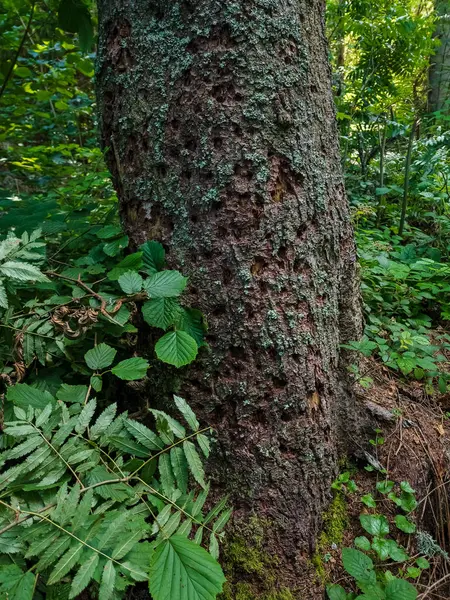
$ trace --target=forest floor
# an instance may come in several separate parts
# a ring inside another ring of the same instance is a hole
[[[369,390],[355,384],[356,399],[367,416],[367,439],[376,437],[375,428],[384,439],[383,444],[361,446],[361,438],[352,441],[356,447],[354,460],[342,469],[349,471],[358,489],[357,493],[338,493],[345,506],[325,516],[323,543],[319,547],[315,562],[316,570],[323,581],[338,583],[348,590],[352,590],[352,579],[343,569],[340,557],[342,548],[352,546],[356,537],[365,535],[358,517],[367,510],[361,501],[361,495],[374,493],[376,484],[384,479],[399,483],[406,480],[414,489],[418,503],[416,510],[408,517],[417,524],[417,531],[429,533],[444,551],[449,551],[450,533],[450,504],[449,500],[450,472],[450,393],[428,396],[422,382],[414,381],[405,383],[373,358],[365,359],[360,369],[374,380]],[[450,598],[450,559],[436,555],[430,561],[431,567],[414,582],[419,592],[419,600],[441,600]],[[386,497],[377,494],[377,513],[385,515],[392,523],[397,510],[395,505]],[[417,556],[418,534],[413,536],[399,532],[397,542],[405,547],[411,557]],[[377,468],[370,473],[364,468],[369,462]],[[385,475],[380,473],[379,468],[387,470]],[[393,570],[391,562],[386,568]]]

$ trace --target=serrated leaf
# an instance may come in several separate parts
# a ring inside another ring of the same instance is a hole
[[[412,584],[408,582],[403,579],[399,579],[395,578],[387,583],[385,590],[386,600],[416,600],[418,593]]]
[[[74,577],[71,585],[69,598],[71,599],[75,598],[87,587],[91,580],[94,574],[99,561],[99,554],[95,552],[82,565]]]
[[[91,421],[96,409],[97,403],[95,399],[91,399],[83,408],[78,418],[77,422],[75,426],[75,431],[82,435],[89,425]]]
[[[52,403],[48,403],[47,405],[36,418],[35,423],[36,427],[40,428],[41,427],[47,422],[53,410],[53,405]]]
[[[0,307],[7,309],[9,305],[5,287],[2,280],[0,280]]]
[[[174,324],[180,310],[180,306],[177,299],[172,298],[155,298],[149,300],[142,305],[142,314],[144,319],[150,326],[160,328],[165,330],[170,326]]]
[[[148,241],[140,247],[143,252],[143,262],[145,270],[150,274],[160,271],[164,268],[165,264],[165,251],[163,246],[159,242],[155,241]]]
[[[368,556],[358,550],[350,548],[344,548],[342,551],[342,558],[344,567],[347,572],[358,581],[366,583],[373,584],[376,582],[376,576],[373,567],[373,562]]]
[[[150,412],[156,417],[157,421],[157,428],[161,428],[165,433],[170,432],[174,434],[177,438],[182,439],[186,437],[186,431],[184,427],[175,419],[171,417],[162,411],[151,409],[150,408]],[[172,440],[168,443],[172,444]]]
[[[137,272],[133,271],[128,271],[119,277],[118,281],[119,285],[125,294],[130,295],[138,293],[142,290],[143,280],[141,276]]]
[[[138,442],[150,450],[160,450],[165,447],[160,439],[155,433],[145,426],[137,421],[129,419],[125,420],[125,426],[129,433],[135,437]]]
[[[94,491],[95,490],[91,489],[84,493],[80,502],[77,510],[72,520],[72,531],[76,532],[78,528],[84,527],[91,510],[94,495]]]
[[[95,422],[95,423],[90,429],[90,439],[95,439],[104,433],[113,421],[115,417],[117,409],[117,404],[113,403],[106,408],[99,416]]]
[[[185,308],[178,312],[176,323],[176,329],[186,332],[194,338],[198,346],[201,347],[205,345],[205,333],[207,329],[206,322],[203,314],[198,309]]]
[[[51,566],[66,550],[69,546],[71,542],[71,537],[64,535],[55,541],[44,553],[39,561],[36,566],[36,570],[39,572]]]
[[[234,511],[230,508],[222,512],[218,519],[216,521],[213,526],[213,532],[218,533],[223,530],[223,529],[226,525],[231,517],[233,512]]]
[[[204,488],[206,488],[205,476],[202,462],[193,443],[185,440],[183,443],[183,449],[191,472],[195,480]]]
[[[97,375],[93,375],[90,379],[90,384],[94,390],[94,391],[99,392],[102,390],[103,382],[102,377]]]
[[[187,490],[188,478],[188,466],[185,454],[182,448],[178,447],[175,447],[170,450],[170,459],[173,471],[178,488],[185,494]]]
[[[25,456],[40,446],[42,446],[45,442],[40,435],[29,436],[25,441],[8,451],[7,457],[9,461],[15,459]]]
[[[99,600],[111,600],[113,593],[115,584],[116,576],[116,572],[112,561],[107,561],[103,569],[102,577],[99,592]]]
[[[82,544],[77,543],[77,544],[68,550],[61,558],[55,566],[49,577],[48,581],[48,585],[52,585],[57,582],[61,580],[71,569],[77,562],[82,552],[83,548]]]
[[[197,442],[206,458],[208,458],[210,453],[210,442],[209,438],[202,434],[199,434],[196,438]]]
[[[158,467],[160,475],[160,482],[166,496],[170,498],[172,494],[175,489],[175,480],[173,472],[170,458],[168,454],[162,454],[159,458],[158,463]]]
[[[137,443],[130,439],[124,437],[118,436],[113,436],[109,438],[110,443],[116,448],[129,455],[138,457],[143,458],[148,458],[149,454],[147,448],[142,445]]]
[[[184,417],[189,426],[195,433],[199,428],[199,423],[194,412],[193,411],[184,399],[178,396],[174,395],[174,400],[177,407]]]
[[[119,377],[120,379],[129,381],[138,380],[144,378],[146,374],[149,367],[148,361],[140,357],[134,357],[129,359],[123,360],[113,367],[112,372],[115,376]]]
[[[173,365],[178,368],[191,363],[196,358],[198,351],[198,346],[194,339],[187,333],[180,331],[174,331],[166,334],[158,340],[155,346],[155,351],[158,358],[164,362]]]
[[[0,273],[17,281],[25,281],[48,282],[50,281],[38,268],[33,265],[26,263],[12,261],[8,261],[0,265]]]
[[[43,410],[49,402],[54,402],[54,399],[50,393],[45,391],[40,390],[27,384],[22,384],[18,383],[8,388],[7,395],[8,400],[18,406],[26,409],[29,407],[38,408]]]
[[[128,531],[122,534],[120,542],[117,544],[113,550],[111,557],[116,560],[120,560],[122,558],[142,539],[147,536],[148,530],[148,526],[146,526],[145,522],[139,523],[136,529],[136,526],[132,531]]]
[[[198,545],[184,537],[175,535],[163,541],[156,547],[150,562],[149,587],[153,600],[214,600],[221,591],[225,580],[221,567],[208,552]]]
[[[177,271],[166,270],[156,273],[145,280],[143,286],[149,297],[150,298],[169,298],[178,297],[182,292],[186,286],[187,282],[187,278],[183,276]]]
[[[111,365],[115,357],[117,351],[113,348],[104,343],[100,343],[85,354],[85,361],[89,368],[95,371],[105,368]]]
[[[142,259],[142,252],[138,252],[129,255],[124,258],[120,263],[108,273],[108,278],[112,281],[117,281],[121,275],[131,270],[137,271],[141,268],[143,264]]]
[[[359,536],[355,538],[354,543],[356,547],[366,551],[369,551],[371,548],[371,544],[369,540],[366,536]]]
[[[128,246],[129,240],[128,236],[123,236],[108,243],[103,246],[103,250],[108,256],[113,257],[117,256],[121,251]]]
[[[83,403],[86,397],[88,389],[87,386],[81,385],[71,386],[73,385],[63,384],[58,391],[56,395],[59,400],[66,403]]]

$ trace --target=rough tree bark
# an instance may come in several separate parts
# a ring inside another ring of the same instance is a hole
[[[354,410],[339,358],[339,345],[359,335],[360,315],[355,273],[355,248],[341,173],[324,27],[324,4],[319,0],[99,0],[99,53],[96,77],[102,141],[120,200],[121,217],[136,246],[148,239],[159,239],[168,250],[171,265],[190,276],[190,301],[204,312],[208,321],[210,352],[202,351],[200,360],[182,372],[180,390],[203,420],[216,428],[219,441],[210,469],[218,486],[232,492],[236,521],[245,524],[253,513],[265,524],[264,545],[278,563],[276,585],[290,587],[297,598],[302,566],[312,548],[336,469],[339,442],[345,435]]]
[[[449,0],[435,0],[435,11],[438,19],[437,22],[435,35],[440,43],[435,54],[431,59],[431,64],[429,72],[429,85],[428,108],[430,113],[444,109],[446,104],[450,97],[450,4]]]

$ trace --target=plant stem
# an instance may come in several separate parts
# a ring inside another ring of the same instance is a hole
[[[22,50],[29,32],[33,18],[35,6],[35,1],[32,3],[30,15],[23,35],[20,43],[6,75],[2,85],[0,89],[0,98],[1,98],[11,77],[18,59]]]
[[[399,227],[399,235],[402,236],[403,234],[405,224],[409,187],[409,181],[411,161],[412,151],[412,147],[416,129],[417,125],[417,119],[414,119],[409,137],[408,146],[405,164],[404,184],[404,188],[402,204],[401,215]]]

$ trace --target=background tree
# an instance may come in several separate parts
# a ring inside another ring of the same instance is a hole
[[[436,52],[431,59],[431,65],[429,73],[429,111],[433,112],[444,109],[448,100],[450,88],[450,5],[448,0],[436,0],[435,6],[436,20],[436,29],[435,34],[436,38],[439,42]]]
[[[102,140],[120,201],[120,210],[128,234],[136,246],[148,239],[160,240],[169,252],[169,263],[190,276],[190,301],[204,312],[209,325],[208,344],[196,366],[175,374],[172,382],[159,382],[160,397],[172,385],[181,389],[202,419],[217,428],[219,441],[210,467],[219,486],[232,493],[238,522],[248,523],[252,514],[264,525],[264,544],[281,567],[277,571],[278,586],[297,587],[329,496],[329,484],[335,475],[339,441],[343,444],[354,407],[339,362],[340,344],[358,337],[360,320],[355,271],[355,249],[341,173],[324,27],[323,3],[282,0],[241,0],[227,4],[209,0],[162,3],[100,0],[97,90]]]

